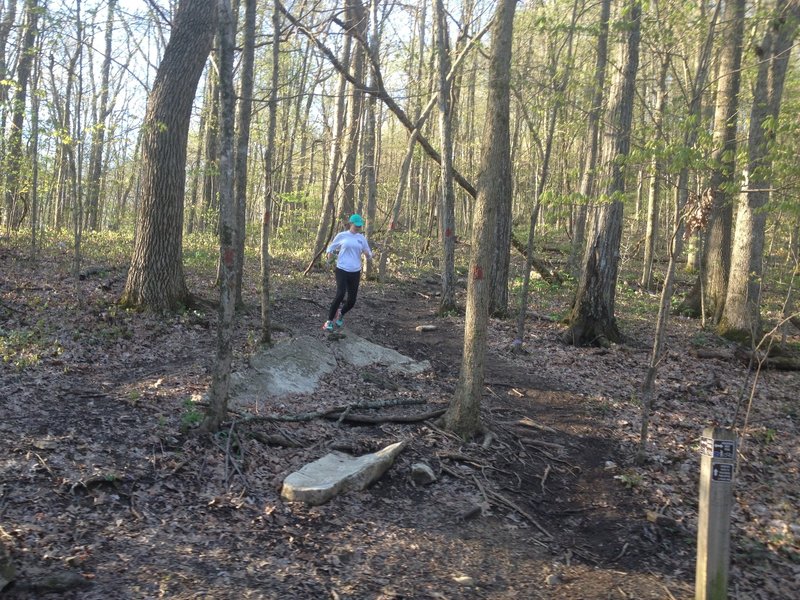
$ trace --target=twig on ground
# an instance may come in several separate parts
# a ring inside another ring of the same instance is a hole
[[[490,503],[497,505],[501,505],[511,509],[527,519],[535,527],[550,540],[554,539],[552,535],[535,519],[528,513],[518,505],[504,496],[493,490],[479,487],[484,495]],[[443,471],[456,478],[464,480],[466,478],[456,471],[443,464],[441,466]],[[543,547],[548,548],[547,544],[533,537],[532,540]]]
[[[542,493],[545,494],[547,493],[546,486],[546,482],[550,472],[551,472],[551,465],[548,464],[545,469],[544,473],[541,478],[541,485]]]
[[[321,418],[351,409],[370,409],[383,408],[404,405],[414,405],[425,404],[427,401],[423,399],[415,399],[401,398],[372,402],[364,402],[356,403],[345,406],[339,406],[319,411],[289,415],[270,414],[260,415],[249,415],[243,418],[239,423],[247,423],[263,421],[290,422],[298,422],[309,421]]]
[[[352,405],[346,408],[341,414],[338,418],[337,422],[337,426],[342,424],[343,421],[347,418],[350,413],[352,409]]]
[[[342,422],[342,420],[349,422],[367,424],[396,423],[411,423],[425,421],[442,415],[447,409],[439,409],[428,412],[414,415],[404,415],[374,416],[355,414],[349,414],[344,413],[339,419],[337,424]],[[324,418],[336,418],[336,415],[328,415]]]

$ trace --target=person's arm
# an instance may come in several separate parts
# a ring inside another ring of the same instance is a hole
[[[338,233],[334,238],[327,248],[325,253],[330,257],[341,245],[342,233]]]
[[[372,260],[373,256],[373,254],[370,247],[368,242],[365,237],[363,239],[362,237],[363,245],[363,251],[369,260]]]

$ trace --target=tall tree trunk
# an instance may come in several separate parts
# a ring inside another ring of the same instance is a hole
[[[556,128],[565,93],[571,76],[574,50],[573,38],[578,16],[578,2],[574,1],[572,9],[570,25],[564,45],[567,49],[560,77],[558,73],[558,64],[562,62],[561,53],[563,46],[553,49],[548,68],[552,86],[553,98],[548,118],[540,172],[534,195],[534,203],[530,214],[526,259],[516,325],[516,334],[515,345],[521,347],[524,341],[525,331],[525,320],[527,311],[530,275],[534,260],[534,245],[537,221],[539,216],[541,198],[550,175],[550,164]],[[535,135],[531,120],[521,104],[521,109],[526,116],[525,120],[528,125],[531,135]]]
[[[456,309],[455,292],[455,269],[454,265],[455,247],[455,198],[452,174],[453,168],[453,157],[450,85],[447,77],[450,70],[450,61],[448,43],[448,34],[444,4],[443,0],[436,0],[435,4],[438,87],[439,129],[441,138],[440,201],[439,230],[442,243],[442,257],[441,274],[442,292],[439,309],[442,314]]]
[[[234,298],[237,306],[242,306],[242,284],[245,252],[247,191],[248,183],[248,156],[252,107],[255,43],[256,15],[256,0],[245,0],[244,34],[241,64],[240,86],[237,111],[234,189],[236,213],[236,269]]]
[[[574,271],[578,266],[584,253],[585,239],[585,230],[588,213],[587,200],[593,196],[598,155],[600,146],[600,126],[603,109],[603,101],[608,50],[608,38],[611,0],[601,0],[598,37],[595,58],[595,67],[588,122],[589,143],[583,166],[580,192],[582,200],[576,209],[575,224],[570,261]]]
[[[377,174],[378,158],[376,138],[376,113],[377,97],[369,96],[366,104],[363,143],[363,164],[362,168],[366,191],[366,236],[369,240],[375,230],[374,220],[376,215],[378,190],[377,185]],[[380,40],[380,35],[378,19],[378,0],[373,0],[371,4],[370,17],[370,51],[373,56],[379,56]],[[374,278],[374,261],[370,260],[366,263],[365,276],[368,280]],[[375,84],[374,70],[370,70],[370,86]]]
[[[569,320],[569,328],[562,338],[565,343],[577,345],[596,344],[619,341],[621,337],[614,314],[616,285],[623,220],[623,202],[621,198],[625,193],[625,169],[620,157],[627,157],[629,152],[635,83],[638,68],[641,16],[641,5],[639,0],[627,0],[625,7],[624,26],[626,41],[621,48],[620,72],[611,95],[613,102],[610,112],[610,122],[603,148],[602,167],[606,169],[604,191],[607,202],[598,207],[590,231],[575,301]]]
[[[512,51],[513,24],[516,0],[500,0],[497,5],[492,31],[491,55],[488,70],[488,92],[484,142],[475,208],[475,216],[471,239],[471,253],[467,294],[463,356],[457,389],[443,418],[445,428],[465,438],[474,436],[480,428],[480,405],[484,384],[486,341],[491,291],[490,286],[498,206],[509,201],[512,194],[509,115],[510,111],[510,67]]]
[[[157,72],[148,100],[144,126],[146,132],[143,139],[142,189],[137,231],[131,263],[122,300],[125,305],[145,307],[156,310],[175,309],[185,305],[189,297],[182,266],[182,237],[187,141],[192,106],[198,82],[210,51],[216,25],[217,7],[215,0],[193,0],[181,4],[174,21],[173,30]]]
[[[773,17],[761,45],[756,48],[759,67],[750,116],[747,174],[737,212],[730,276],[725,305],[718,329],[721,334],[732,339],[747,341],[758,339],[762,333],[760,308],[765,228],[767,216],[766,207],[769,199],[772,180],[772,164],[769,154],[769,146],[774,139],[790,52],[800,18],[800,3],[795,0],[777,0]]]
[[[341,158],[341,150],[345,117],[345,92],[347,85],[347,78],[341,73],[336,96],[336,106],[330,151],[327,178],[325,182],[326,191],[312,254],[312,264],[322,252],[331,228],[331,219],[335,219],[335,201]],[[341,54],[341,64],[347,65],[350,61],[351,36],[345,36]]]
[[[745,12],[746,5],[745,0],[731,0],[726,2],[724,19],[726,26],[723,36],[714,120],[712,161],[713,167],[708,185],[712,192],[712,205],[703,246],[701,270],[690,293],[678,309],[682,312],[699,316],[704,306],[706,312],[712,315],[713,323],[719,323],[725,303],[730,268],[733,212],[733,188],[737,179],[735,171],[741,67]]]
[[[343,182],[342,192],[337,216],[345,219],[355,211],[356,172],[360,135],[360,126],[362,114],[364,93],[357,85],[351,84],[349,88],[349,100],[347,108],[347,130],[346,149],[342,172]],[[347,25],[347,36],[354,35],[360,40],[366,40],[368,21],[366,17],[360,0],[346,0]],[[357,81],[364,81],[364,47],[360,44],[356,44],[351,57],[353,78]]]
[[[17,4],[16,0],[10,0],[4,7],[2,20],[0,22],[0,81],[4,81],[9,77],[6,48],[10,32],[15,23]],[[3,83],[0,87],[0,102],[5,103],[8,99],[8,94],[9,86]]]
[[[265,182],[264,207],[261,230],[261,332],[260,340],[262,344],[271,344],[270,278],[271,268],[269,251],[270,237],[270,220],[271,208],[274,202],[274,183],[273,179],[278,96],[277,95],[279,68],[280,35],[281,21],[279,5],[279,1],[275,0],[272,16],[273,35],[272,52],[272,75],[269,103],[269,116],[267,138],[267,145],[264,162]]]
[[[20,49],[20,56],[17,68],[17,83],[13,101],[11,127],[6,150],[5,170],[6,186],[6,230],[16,230],[24,217],[26,211],[21,190],[21,169],[23,156],[22,137],[29,80],[32,68],[34,56],[33,50],[38,32],[38,18],[40,11],[38,7],[38,0],[27,0],[25,20]]]
[[[99,229],[101,216],[99,211],[103,161],[103,154],[109,109],[109,93],[112,44],[114,24],[114,14],[116,6],[116,0],[109,0],[105,34],[105,53],[101,70],[100,104],[96,123],[92,133],[91,154],[89,168],[89,180],[87,201],[88,221],[89,230],[95,231]]]
[[[641,277],[641,286],[648,291],[652,284],[652,269],[656,243],[658,235],[658,220],[661,172],[662,168],[657,147],[651,160],[651,181],[648,196],[642,279]],[[654,120],[654,129],[657,142],[661,142],[663,138],[663,118],[667,103],[667,94],[666,83],[667,73],[670,63],[669,53],[662,58],[658,79],[657,105]]]
[[[212,381],[209,393],[209,405],[202,427],[208,431],[216,432],[227,415],[232,357],[232,346],[235,306],[236,264],[236,211],[234,195],[234,129],[235,95],[233,80],[233,60],[236,28],[230,0],[218,0],[219,22],[219,72],[221,115],[219,173],[220,210],[219,227],[220,300],[219,305],[216,356],[212,371]]]
[[[202,201],[202,206],[199,223],[199,229],[204,232],[209,224],[208,219],[213,215],[218,195],[218,172],[219,122],[220,118],[219,109],[219,85],[217,69],[210,69],[209,89],[205,99],[208,104],[204,109],[207,113],[205,135],[203,140],[204,154]]]

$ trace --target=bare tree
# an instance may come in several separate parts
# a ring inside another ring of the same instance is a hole
[[[236,142],[234,188],[236,212],[236,265],[235,298],[237,306],[242,306],[242,289],[246,227],[246,215],[250,129],[251,124],[254,71],[256,16],[256,0],[245,0],[244,30],[236,127]]]
[[[443,0],[436,0],[435,5],[436,57],[437,55],[439,126],[441,141],[440,188],[440,204],[439,227],[443,258],[441,270],[442,292],[439,309],[442,314],[456,309],[455,292],[455,268],[454,264],[455,246],[455,197],[452,174],[453,168],[453,156],[450,85],[447,76],[450,69],[450,64],[446,15]]]
[[[236,211],[234,193],[234,135],[235,93],[233,81],[233,61],[236,27],[230,0],[218,0],[219,39],[219,71],[221,120],[220,141],[220,208],[219,231],[220,297],[218,316],[216,358],[212,371],[212,381],[209,393],[209,405],[202,427],[208,431],[216,432],[227,414],[232,356],[232,343],[235,308],[236,262]]]
[[[492,32],[491,56],[488,71],[489,85],[484,142],[475,211],[468,282],[463,355],[458,386],[443,419],[446,428],[465,438],[474,436],[480,428],[480,403],[484,385],[486,342],[491,292],[490,285],[493,262],[498,205],[508,201],[512,193],[509,114],[510,110],[510,66],[512,50],[513,24],[517,0],[500,0],[497,5]]]

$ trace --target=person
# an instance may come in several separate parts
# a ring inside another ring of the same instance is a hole
[[[365,254],[369,261],[373,255],[365,236],[360,232],[365,222],[359,214],[353,214],[349,219],[349,228],[337,234],[326,250],[328,263],[332,260],[333,253],[337,252],[335,275],[337,287],[336,295],[330,306],[327,319],[322,328],[327,331],[332,331],[335,325],[341,328],[344,324],[344,316],[355,306],[360,280],[362,262],[361,255]],[[346,303],[341,304],[347,295]]]

